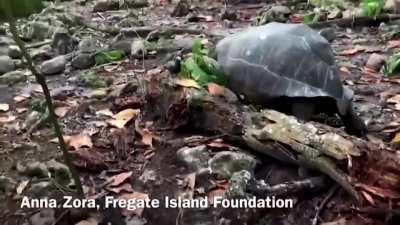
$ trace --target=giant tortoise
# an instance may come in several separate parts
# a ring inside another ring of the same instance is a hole
[[[229,78],[228,87],[237,94],[243,96],[251,102],[290,113],[304,120],[309,120],[315,113],[338,114],[349,134],[362,135],[366,133],[366,126],[353,110],[352,104],[353,92],[341,83],[333,52],[327,40],[309,27],[302,24],[286,24],[273,22],[266,25],[250,28],[245,31],[234,34],[223,39],[217,45],[218,66]]]

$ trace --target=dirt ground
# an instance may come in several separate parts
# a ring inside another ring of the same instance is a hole
[[[130,91],[118,97],[97,99],[93,96],[93,89],[77,85],[76,79],[88,71],[94,71],[100,79],[112,80],[112,85],[108,87],[110,92],[127,83],[138,83],[142,80],[151,81],[172,75],[163,66],[178,51],[170,50],[160,51],[141,59],[128,58],[118,62],[83,70],[75,70],[47,77],[48,84],[53,93],[56,107],[68,110],[59,120],[66,135],[89,134],[91,142],[79,140],[76,145],[81,151],[74,162],[78,168],[87,196],[99,198],[110,193],[118,197],[124,190],[145,193],[151,198],[162,199],[166,196],[175,196],[188,189],[191,171],[177,161],[176,152],[184,146],[161,143],[153,137],[159,137],[163,140],[178,140],[200,135],[205,138],[215,135],[188,128],[177,130],[172,127],[164,114],[169,108],[156,99],[160,94],[155,86],[146,97],[141,91]],[[391,30],[388,22],[379,26],[333,27],[336,37],[331,44],[334,50],[343,83],[349,86],[355,93],[354,103],[357,111],[368,125],[369,131],[367,137],[368,142],[385,147],[390,151],[397,152],[399,142],[395,137],[400,128],[399,110],[400,80],[397,76],[386,77],[382,72],[365,68],[366,63],[373,54],[389,57],[398,51],[400,41],[396,35],[388,36]],[[317,208],[326,197],[334,185],[331,181],[327,188],[311,193],[301,193],[293,197],[296,203],[293,209],[244,210],[220,209],[208,210],[190,209],[145,209],[140,215],[147,223],[137,218],[126,220],[119,209],[109,209],[79,214],[75,212],[55,211],[55,219],[49,223],[31,221],[41,209],[20,209],[18,205],[24,192],[10,196],[0,206],[0,223],[8,225],[25,224],[75,224],[88,217],[101,218],[99,223],[84,223],[89,224],[147,224],[151,225],[188,224],[284,224],[309,225],[315,216]],[[0,113],[2,117],[16,116],[14,120],[0,125],[0,174],[15,180],[20,188],[22,182],[33,179],[19,173],[17,167],[35,162],[46,162],[52,159],[62,162],[63,158],[50,125],[44,124],[33,130],[30,136],[25,135],[32,102],[41,96],[40,86],[30,78],[27,82],[0,86],[0,103],[8,104],[10,109]],[[135,10],[138,19],[147,25],[184,27],[205,31],[202,37],[214,41],[219,38],[211,35],[250,26],[265,3],[250,3],[228,4],[227,10],[235,15],[237,19],[221,20],[221,14],[224,10],[224,2],[212,1],[191,2],[189,16],[179,17],[171,16],[171,12],[176,8],[175,4],[162,1],[150,8]],[[340,188],[328,201],[320,215],[320,224],[354,224],[360,225],[399,224],[399,213],[373,211],[369,203],[357,204]],[[298,168],[255,153],[260,162],[255,171],[255,177],[264,179],[272,185],[300,179]],[[96,12],[90,10],[91,2],[81,6],[77,1],[59,3],[64,7],[73,9],[88,20],[101,24],[116,24],[121,18],[117,16],[123,10]],[[111,128],[106,124],[108,111],[115,113],[133,107],[141,110],[140,127],[146,134],[140,137],[135,130],[135,122],[131,121],[122,129]],[[194,195],[206,195],[226,189],[227,181],[220,181],[209,175],[196,176]],[[108,177],[131,171],[128,185],[112,192],[106,188]],[[101,31],[101,26],[92,32],[97,38],[110,42],[116,35]],[[305,11],[295,9],[292,15],[301,15]],[[179,36],[193,38],[198,35],[180,34]],[[219,143],[212,138],[205,143]],[[232,146],[236,144],[223,141],[225,145]],[[225,149],[229,148],[222,145],[215,148]],[[317,171],[311,175],[320,175]],[[20,101],[15,96],[25,99]]]

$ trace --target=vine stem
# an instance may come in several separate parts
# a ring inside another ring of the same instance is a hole
[[[72,158],[66,146],[63,136],[62,130],[57,120],[55,112],[54,107],[49,89],[46,83],[45,77],[34,67],[33,61],[26,48],[24,43],[21,39],[18,34],[17,28],[15,24],[11,9],[9,5],[8,1],[5,1],[6,9],[8,10],[5,10],[7,19],[10,26],[10,31],[16,43],[20,49],[23,56],[26,59],[28,68],[32,73],[35,77],[37,81],[41,86],[45,97],[49,113],[49,120],[52,124],[61,149],[63,153],[64,160],[67,166],[69,167],[71,174],[76,186],[78,196],[84,199],[84,194],[82,184],[80,180],[79,175],[75,167],[72,162]]]

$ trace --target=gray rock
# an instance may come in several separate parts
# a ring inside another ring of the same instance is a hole
[[[95,4],[93,8],[93,12],[103,12],[111,10],[118,10],[119,8],[119,2],[114,0],[98,0]]]
[[[49,173],[49,171],[44,163],[37,162],[33,162],[26,165],[26,170],[25,168],[24,174],[28,176],[33,177],[43,178],[48,177]]]
[[[18,71],[13,71],[6,73],[1,76],[0,77],[0,84],[12,85],[17,83],[26,81],[27,79],[27,75],[24,71],[16,70]]]
[[[366,63],[366,67],[367,67],[375,71],[380,71],[380,70],[385,63],[386,61],[386,57],[383,55],[375,53],[374,53],[370,55]]]
[[[64,72],[66,66],[67,60],[65,56],[59,56],[52,59],[46,61],[42,63],[41,68],[41,72],[45,75],[50,75],[59,74],[63,72]]]
[[[91,38],[83,38],[79,43],[78,47],[78,51],[82,53],[95,53],[97,49],[96,40],[95,40]]]
[[[216,154],[214,157],[209,160],[209,164],[211,172],[221,179],[229,179],[234,173],[239,171],[246,170],[253,174],[257,161],[254,157],[246,153],[240,152],[224,151]]]
[[[118,40],[111,44],[109,48],[112,49],[124,51],[126,55],[130,55],[131,53],[131,51],[132,39],[124,39],[122,40]]]
[[[15,43],[15,42],[11,37],[7,36],[0,36],[0,45],[8,45],[6,46],[10,45],[14,45]]]
[[[87,69],[95,65],[95,58],[93,54],[81,53],[78,54],[78,55],[73,58],[71,64],[73,68],[78,69]]]
[[[69,184],[71,181],[71,177],[72,177],[69,169],[66,165],[58,162],[53,159],[47,162],[46,163],[47,168],[51,174],[54,179],[59,183],[65,185]]]
[[[34,225],[46,225],[53,224],[56,222],[55,211],[52,209],[42,209],[41,211],[33,215],[30,219],[31,224]]]
[[[22,30],[22,33],[25,39],[36,40],[41,41],[43,40],[51,37],[54,31],[54,27],[50,26],[49,23],[39,21],[35,21],[28,24],[26,24]]]
[[[336,35],[335,30],[334,28],[328,27],[329,28],[324,28],[319,31],[319,34],[325,38],[328,42],[331,42],[335,40],[336,39]]]
[[[52,183],[53,182],[47,181],[41,181],[43,182],[36,183],[31,185],[31,187],[26,191],[34,198],[43,198],[47,197],[56,189]]]
[[[0,56],[0,75],[1,75],[8,72],[15,70],[15,65],[12,59],[8,56]]]
[[[15,181],[10,178],[9,178],[5,176],[0,176],[0,200],[2,196],[9,196],[11,192],[15,189],[16,183]]]
[[[244,170],[237,172],[233,173],[233,174],[229,181],[229,189],[226,193],[225,195],[229,198],[245,198],[250,196],[250,194],[246,193],[246,191],[247,185],[252,177],[252,175],[249,171],[245,170]]]
[[[67,29],[63,28],[58,28],[54,33],[52,39],[51,47],[60,55],[64,55],[69,53],[73,51],[75,47],[75,41],[69,33]]]
[[[14,45],[10,45],[12,46],[9,46],[8,51],[8,56],[14,59],[19,59],[23,56],[22,55],[21,51],[18,46]]]
[[[201,146],[191,147],[186,147],[182,148],[177,151],[177,159],[190,169],[197,171],[198,171],[203,168],[207,168],[208,166],[208,162],[211,157],[205,145],[199,145]]]
[[[133,41],[131,45],[131,56],[135,58],[141,58],[146,57],[147,53],[146,45],[144,40],[139,40],[137,39]]]

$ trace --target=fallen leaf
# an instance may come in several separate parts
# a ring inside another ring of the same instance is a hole
[[[194,80],[190,79],[178,79],[175,81],[177,85],[185,87],[191,87],[199,89],[201,88],[199,84]]]
[[[151,147],[153,146],[153,134],[147,129],[143,129],[142,143]]]
[[[85,134],[80,134],[76,135],[70,136],[65,135],[64,138],[65,143],[70,147],[71,147],[75,150],[79,150],[80,148],[85,147],[92,148],[93,146],[93,144],[89,135]]]
[[[359,45],[358,45],[354,47],[349,49],[344,50],[338,53],[338,55],[353,55],[360,52],[365,50],[365,47],[363,47]]]
[[[76,224],[74,225],[97,225],[99,224],[98,219],[91,217],[85,220],[83,220]]]
[[[55,110],[55,114],[60,118],[61,118],[65,117],[71,108],[72,107],[66,106],[64,107],[57,107]]]
[[[0,123],[8,123],[12,122],[16,120],[16,117],[14,116],[4,116],[0,117]]]
[[[29,110],[26,108],[16,108],[17,113],[20,113],[18,114],[26,112]]]
[[[117,187],[106,187],[106,191],[107,190],[111,192],[119,194],[119,193],[124,192],[130,193],[134,192],[134,191],[131,184],[127,183],[125,183]]]
[[[16,96],[13,98],[16,103],[19,103],[26,100],[30,98],[32,96],[29,94],[21,94],[17,96]]]
[[[388,99],[387,98],[387,103],[392,104],[396,105],[395,106],[395,109],[398,110],[400,110],[400,95],[396,95],[392,97]]]
[[[9,109],[9,104],[4,103],[0,103],[0,111],[7,112]]]
[[[389,47],[394,48],[399,48],[400,46],[400,40],[391,40],[387,43],[389,43]]]
[[[229,185],[228,182],[226,182],[222,184],[217,184],[217,186],[210,190],[207,195],[209,200],[209,203],[212,204],[215,197],[217,197],[224,196],[228,189],[229,189]]]
[[[129,178],[132,176],[133,172],[132,171],[130,172],[125,172],[111,177],[107,179],[107,182],[112,182],[108,185],[106,186],[113,187],[118,186],[123,183]]]
[[[398,134],[397,132],[394,138],[393,138],[391,142],[396,144],[400,144],[400,131]]]
[[[347,220],[345,218],[341,218],[341,219],[334,221],[330,222],[326,222],[320,224],[322,225],[348,225]]]
[[[342,66],[342,68],[341,66],[339,70],[346,75],[350,75],[351,73],[351,71],[346,67]]]
[[[364,197],[371,205],[375,205],[375,201],[374,200],[370,194],[364,191],[361,191],[361,192]]]
[[[24,181],[22,181],[18,186],[16,189],[16,191],[17,195],[21,195],[28,185],[30,181],[28,180]]]
[[[96,115],[99,116],[104,116],[113,117],[114,115],[111,111],[110,109],[102,109],[104,110],[100,110],[96,112]]]
[[[209,91],[210,95],[215,96],[224,96],[225,92],[225,87],[219,85],[214,83],[209,83],[208,86],[208,93]]]
[[[137,203],[139,199],[139,201],[144,201],[149,198],[148,194],[143,193],[139,192],[133,192],[135,193],[124,194],[118,197],[118,199],[123,199],[127,201],[133,199],[135,199]],[[145,207],[137,207],[136,209],[128,210],[127,208],[123,208],[122,210],[122,214],[125,216],[129,217],[133,215],[136,215],[140,217],[143,213]]]
[[[134,118],[138,116],[140,112],[140,110],[136,109],[126,109],[118,113],[113,116],[114,119],[107,120],[107,123],[118,128],[122,128],[130,121]]]
[[[357,187],[361,188],[369,193],[380,197],[384,199],[400,199],[400,194],[388,189],[385,189],[368,185],[359,183],[360,184],[356,184],[356,188]]]

